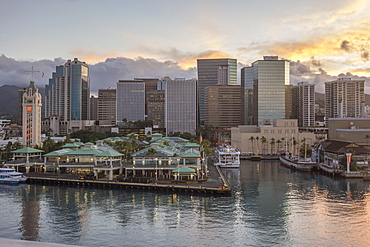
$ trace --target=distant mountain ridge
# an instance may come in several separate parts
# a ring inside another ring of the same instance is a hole
[[[19,90],[24,89],[24,88],[12,85],[2,85],[4,86],[0,86],[0,116],[4,116],[11,117],[15,118],[15,119],[19,117],[19,95],[18,97]],[[41,93],[42,97],[44,97],[45,88],[38,88],[40,93]]]
[[[4,85],[0,87],[0,116],[7,116],[12,115],[16,117],[18,116],[18,91],[22,89],[22,88],[17,86],[11,85]]]

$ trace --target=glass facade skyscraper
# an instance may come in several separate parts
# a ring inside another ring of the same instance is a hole
[[[76,57],[73,61],[69,60],[65,64],[56,67],[56,72],[53,72],[52,77],[49,81],[49,83],[45,88],[45,117],[48,118],[53,115],[59,116],[61,121],[80,120],[89,120],[90,87],[89,68],[85,62],[81,62]]]
[[[242,83],[244,90],[244,117],[245,121],[249,121],[249,124],[258,125],[262,124],[267,120],[284,119],[286,116],[286,102],[285,98],[286,86],[290,84],[290,63],[286,60],[278,60],[278,56],[264,56],[264,60],[258,60],[253,63],[251,67],[243,68]],[[253,100],[248,100],[248,97],[252,97]],[[248,104],[253,101],[252,105]]]
[[[123,119],[130,121],[136,121],[145,119],[145,83],[141,80],[120,80],[117,82],[116,97],[116,122],[118,123],[123,121]]]
[[[227,59],[197,59],[198,81],[197,91],[198,97],[198,124],[204,125],[205,117],[205,91],[206,87],[210,86],[223,85],[237,85],[237,59],[231,59],[225,58]]]

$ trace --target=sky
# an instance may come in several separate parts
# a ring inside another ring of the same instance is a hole
[[[98,88],[115,87],[117,80],[145,77],[197,78],[196,63],[197,58],[237,58],[239,70],[266,55],[275,55],[291,61],[291,81],[293,85],[302,80],[317,84],[316,91],[324,92],[323,83],[343,76],[366,79],[366,92],[370,94],[370,0],[279,0],[262,0],[256,1],[234,0],[183,0],[138,0],[134,1],[112,0],[99,1],[93,0],[0,0],[0,85],[26,86],[29,82],[31,75],[30,71],[33,65],[35,71],[34,78],[36,85],[42,87],[46,84],[56,66],[63,64],[69,59],[77,58],[89,64],[92,94],[96,93]]]

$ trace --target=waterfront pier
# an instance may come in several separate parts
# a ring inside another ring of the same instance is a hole
[[[118,181],[104,179],[80,179],[75,176],[54,176],[42,174],[29,174],[28,176],[27,183],[50,185],[59,185],[72,186],[91,187],[125,189],[134,189],[150,191],[175,192],[195,194],[212,195],[231,195],[231,189],[219,168],[212,165],[210,167],[210,175],[207,181],[200,182],[172,181],[157,181],[157,183],[122,182]]]

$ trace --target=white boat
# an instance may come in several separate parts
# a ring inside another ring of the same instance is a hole
[[[294,156],[288,157],[290,156],[279,156],[280,162],[281,164],[294,170],[306,171],[310,171],[316,166],[316,162],[308,159],[299,159],[298,157]]]
[[[23,175],[23,173],[18,172],[13,168],[0,168],[0,179],[1,181],[2,177],[7,181],[11,179],[18,180],[18,183],[26,182],[27,178],[27,177]],[[12,182],[15,183],[15,182],[16,181]],[[2,176],[3,175],[5,176]]]
[[[217,161],[217,162],[213,164],[216,165],[220,167],[221,168],[238,168],[240,165],[240,153],[235,147],[228,145],[222,145],[224,146],[219,146],[215,151],[218,160]]]

